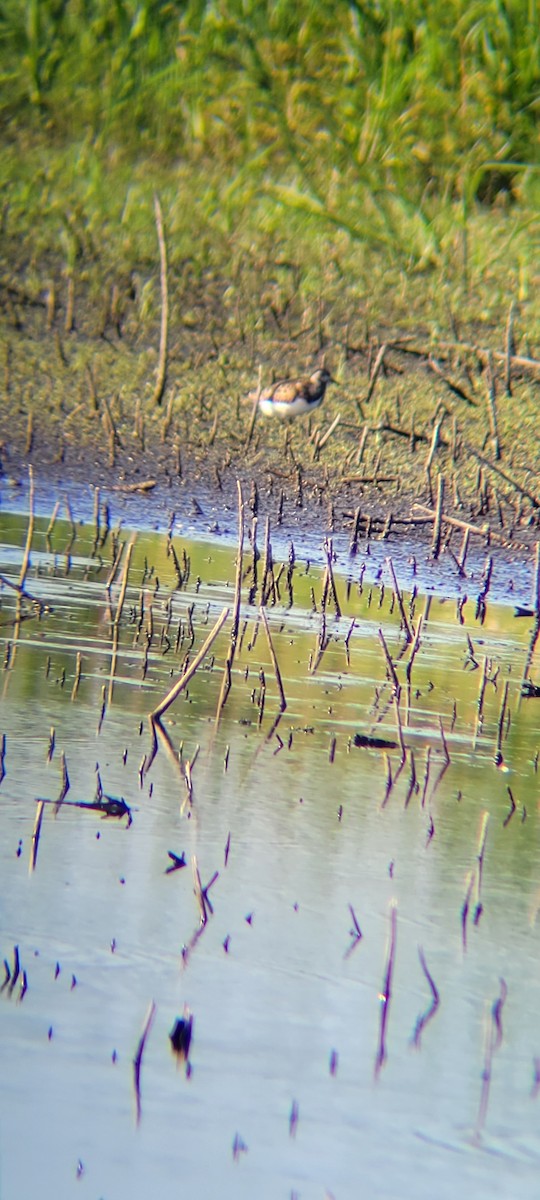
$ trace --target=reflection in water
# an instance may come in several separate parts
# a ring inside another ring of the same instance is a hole
[[[131,546],[127,535],[54,525],[37,522],[23,594],[17,587],[27,528],[23,517],[2,518],[0,615],[4,668],[1,683],[2,952],[8,962],[0,1009],[4,1037],[2,1107],[2,1177],[6,1196],[40,1194],[44,1172],[54,1196],[68,1197],[86,1183],[92,1196],[324,1197],[427,1197],[537,1195],[540,1142],[538,1137],[539,885],[537,658],[526,664],[534,621],[488,603],[481,623],[474,604],[413,596],[414,578],[405,576],[402,613],[390,567],[377,587],[368,582],[360,550],[347,578],[290,559],[266,578],[267,608],[258,610],[266,567],[245,554],[237,641],[233,658],[227,621],[161,721],[154,761],[148,716],[194,660],[225,607],[234,608],[235,561],[229,549],[139,534]],[[171,1029],[182,1028],[186,1012],[193,1024],[188,1073],[171,1050]],[[230,688],[219,722],[215,721],[229,652]],[[37,847],[35,828],[37,797],[44,801]],[[525,672],[533,689],[522,697]]]

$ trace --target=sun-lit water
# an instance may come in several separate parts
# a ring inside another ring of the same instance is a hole
[[[2,991],[1,1196],[41,1194],[44,1175],[51,1195],[131,1198],[177,1195],[252,1198],[456,1197],[537,1197],[540,1162],[538,1062],[540,864],[537,766],[540,700],[520,698],[533,621],[489,602],[483,624],[475,616],[476,603],[410,595],[413,575],[401,575],[407,619],[422,635],[412,666],[388,572],[371,584],[360,552],[336,582],[340,617],[330,596],[322,619],[323,567],[295,562],[292,606],[288,608],[287,560],[266,615],[288,705],[278,724],[279,690],[260,612],[261,560],[254,604],[251,554],[246,543],[239,636],[230,693],[218,725],[216,715],[230,633],[230,617],[189,685],[163,718],[168,735],[147,772],[151,743],[147,716],[196,654],[225,605],[234,606],[235,554],[227,545],[173,539],[182,586],[164,535],[139,533],[134,545],[114,654],[114,630],[129,535],[123,531],[124,555],[107,593],[115,545],[95,546],[93,526],[80,527],[71,548],[69,526],[57,523],[47,546],[44,521],[37,523],[25,589],[35,602],[0,583],[0,736],[5,733],[4,778],[0,784],[1,948],[10,972],[18,945],[21,971]],[[0,574],[18,582],[28,518],[3,515]],[[168,1034],[187,1004],[194,1017],[190,1078],[173,1057]],[[397,929],[381,1069],[376,1071],[393,906]],[[132,824],[92,810],[98,777],[106,796],[123,797],[132,811]],[[141,1061],[140,1123],[136,1118],[133,1060],[151,1000],[157,1008]],[[192,869],[194,856],[207,894],[213,906],[202,934]],[[413,1031],[433,999],[419,949],[441,998],[414,1048]],[[46,799],[34,870],[30,871],[37,796]],[[491,1078],[481,1102],[487,1040],[492,1039]],[[401,685],[398,705],[379,630]],[[70,783],[63,804],[55,813],[63,778],[62,754]],[[355,734],[389,743],[376,748],[355,745]],[[185,857],[186,867],[167,874],[171,854]],[[501,996],[501,1037],[490,1013]],[[353,912],[362,936],[354,941]]]

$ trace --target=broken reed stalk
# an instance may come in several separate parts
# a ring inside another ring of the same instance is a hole
[[[262,388],[262,364],[259,364],[258,373],[258,379],[257,388],[255,393],[248,432],[245,445],[245,451],[249,448],[252,439],[258,411],[258,407]]]
[[[199,907],[200,915],[200,925],[205,926],[208,920],[208,912],[206,899],[199,872],[197,858],[194,854],[191,860],[192,864],[192,868],[194,892]]]
[[[45,535],[46,545],[50,554],[52,549],[51,542],[52,533],[54,528],[60,507],[60,501],[57,499]]]
[[[431,555],[436,562],[440,555],[443,508],[445,485],[444,477],[439,474],[438,481],[437,501],[435,511]]]
[[[535,544],[535,558],[534,571],[533,594],[533,604],[534,610],[537,620],[540,619],[540,543],[538,540]]]
[[[368,403],[372,396],[380,373],[382,369],[387,348],[387,344],[383,343],[380,348],[376,357],[370,377],[368,389],[365,397],[362,403]]]
[[[476,899],[478,904],[480,901],[482,884],[484,860],[487,841],[487,837],[490,815],[487,809],[482,815],[479,837],[477,859],[477,876]]]
[[[507,985],[504,978],[500,978],[500,994],[493,1004],[485,1033],[485,1042],[484,1063],[482,1073],[482,1083],[477,1120],[475,1130],[475,1138],[479,1139],[486,1120],[491,1082],[493,1055],[499,1050],[503,1039],[502,1012],[507,996]]]
[[[454,528],[460,529],[474,535],[481,536],[504,546],[528,550],[530,547],[523,542],[517,542],[494,532],[490,528],[487,522],[482,526],[475,525],[460,519],[443,514],[442,519],[443,524],[447,524]],[[415,502],[412,507],[419,510],[428,518],[434,519],[435,515],[435,510],[425,505]]]
[[[64,331],[68,333],[72,332],[74,327],[74,278],[71,270],[68,275],[67,284],[67,290],[66,307],[64,325]]]
[[[29,514],[26,540],[19,578],[19,588],[24,588],[25,581],[29,566],[30,554],[34,528],[34,482],[33,469],[30,464],[28,468],[29,482]]]
[[[444,414],[434,423],[431,443],[427,458],[424,466],[424,470],[428,484],[430,498],[430,502],[433,502],[431,475],[431,468],[434,456],[440,442],[440,431],[444,418]]]
[[[259,609],[264,626],[270,653],[280,696],[280,710],[283,714],[287,708],[287,704],[284,691],[282,679],[275,651],[265,610],[262,604]]]
[[[512,359],[512,355],[514,347],[514,340],[513,331],[516,308],[515,300],[512,300],[509,307],[506,329],[505,369],[505,388],[508,396],[512,396],[511,383]]]
[[[138,1125],[142,1114],[140,1081],[142,1060],[146,1043],[152,1027],[156,1011],[156,1005],[154,1000],[151,1000],[145,1019],[136,1052],[133,1060],[134,1076],[134,1083],[136,1106],[136,1119]]]
[[[272,603],[275,604],[276,600],[276,590],[273,566],[272,552],[270,540],[270,517],[266,516],[264,550],[261,592],[261,604],[265,605],[269,597],[272,596]],[[270,574],[271,582],[267,587],[267,578]]]
[[[506,714],[509,684],[507,679],[505,683],[498,721],[497,730],[497,736],[495,756],[494,756],[496,765],[501,765],[503,761],[502,745],[504,730],[504,723]]]
[[[387,1029],[392,990],[392,985],[396,946],[397,928],[397,903],[393,900],[390,905],[390,923],[383,985],[380,995],[381,1004],[378,1043],[375,1064],[375,1077],[377,1078],[382,1067],[387,1057],[386,1040]]]
[[[401,757],[400,764],[402,769],[406,759],[406,749],[403,736],[403,732],[401,716],[399,704],[399,692],[394,692],[394,700],[396,720],[397,730],[401,753]]]
[[[325,552],[327,567],[327,579],[331,591],[335,609],[336,618],[340,619],[342,614],[338,598],[332,564],[333,548],[333,544],[332,539],[325,539],[323,548]],[[322,607],[325,608],[325,603]]]
[[[497,422],[496,401],[496,387],[492,353],[489,352],[486,366],[487,382],[487,387],[486,398],[494,458],[497,462],[501,456],[500,445]]]
[[[431,1003],[427,1010],[418,1017],[412,1037],[411,1041],[416,1048],[420,1048],[421,1037],[424,1029],[429,1022],[434,1016],[440,1004],[440,997],[439,992],[431,975],[428,969],[422,948],[420,946],[418,950],[421,966],[431,991],[432,999]]]
[[[215,639],[218,635],[229,614],[229,608],[225,607],[222,611],[213,628],[206,639],[203,645],[185,672],[163,699],[149,715],[150,722],[160,722],[163,715],[177,698],[185,689],[204,659]]]
[[[341,419],[341,413],[338,413],[325,433],[322,437],[320,437],[316,445],[317,457],[318,458],[320,452],[324,446],[329,440],[332,435],[339,424]]]
[[[229,647],[225,664],[216,714],[215,729],[218,725],[231,688],[231,672],[236,652],[240,615],[243,552],[244,536],[244,505],[241,484],[237,479],[238,503],[238,544],[236,577],[232,624]]]
[[[29,873],[33,872],[36,866],[40,837],[45,804],[45,800],[39,800],[37,804],[31,844],[29,868]]]
[[[160,329],[160,343],[156,383],[151,400],[152,405],[160,405],[163,397],[167,372],[168,334],[169,306],[167,267],[167,249],[164,230],[162,211],[158,195],[154,195],[154,210],[160,257],[161,318]]]
[[[82,660],[81,653],[79,650],[76,657],[76,665],[75,676],[71,696],[71,701],[75,700],[77,695],[80,683],[82,668]]]
[[[118,600],[113,624],[112,639],[111,664],[109,679],[108,698],[108,704],[112,701],[120,635],[120,625],[127,587],[130,564],[135,542],[135,537],[133,537],[127,548],[121,580]]]
[[[386,661],[389,675],[396,695],[399,699],[400,691],[400,686],[396,671],[389,652],[388,648],[382,629],[379,628],[378,632],[378,636],[384,651]]]
[[[409,643],[413,641],[413,635],[409,621],[404,607],[402,595],[398,584],[392,559],[391,557],[387,557],[386,562],[392,577],[394,593],[398,604],[401,619],[405,632],[406,638],[406,642]]]
[[[499,467],[470,445],[465,444],[464,449],[474,457],[484,466],[498,475],[524,498],[528,500],[534,509],[540,509],[540,498],[532,493],[527,489],[521,486],[518,482]]]

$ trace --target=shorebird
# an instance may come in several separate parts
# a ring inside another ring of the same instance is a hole
[[[335,381],[325,367],[315,370],[309,377],[280,381],[262,391],[259,400],[259,407],[262,413],[267,416],[277,416],[283,419],[291,419],[316,409],[323,401],[327,385]]]

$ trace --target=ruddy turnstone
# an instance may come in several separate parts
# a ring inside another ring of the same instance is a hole
[[[335,381],[325,367],[315,370],[311,376],[292,380],[280,381],[262,391],[259,400],[259,407],[262,413],[267,416],[277,416],[283,419],[291,419],[316,409],[323,401],[327,385]]]

